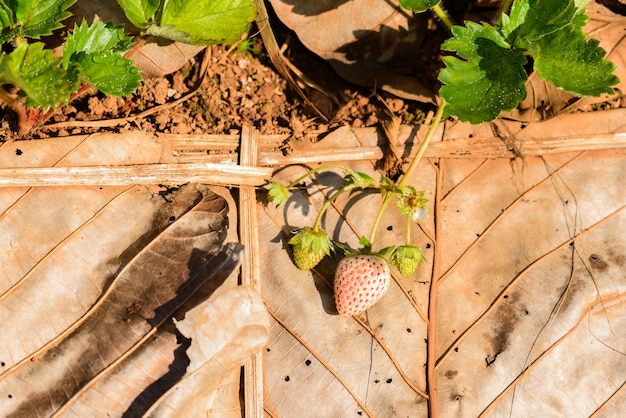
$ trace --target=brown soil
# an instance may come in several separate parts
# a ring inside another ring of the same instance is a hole
[[[142,87],[129,97],[119,98],[90,91],[67,105],[60,107],[45,124],[21,136],[16,133],[16,115],[9,109],[0,105],[0,140],[33,139],[90,133],[106,130],[139,129],[147,132],[183,134],[220,134],[238,132],[244,124],[251,124],[263,134],[290,134],[292,139],[316,140],[326,132],[341,126],[364,127],[377,125],[385,112],[390,111],[399,116],[404,124],[419,124],[430,107],[422,103],[407,101],[380,91],[357,87],[338,77],[326,62],[306,50],[289,31],[278,23],[274,26],[280,43],[287,46],[285,54],[310,79],[321,85],[328,95],[303,85],[306,96],[326,117],[322,117],[300,98],[273,66],[258,35],[251,38],[251,42],[233,50],[226,46],[213,46],[206,49],[174,73],[163,77],[144,80]],[[438,90],[436,75],[441,67],[439,44],[447,35],[447,30],[442,35],[434,23],[419,54],[423,57],[419,79],[426,85]],[[201,75],[200,70],[203,60],[208,60],[206,72]],[[484,15],[492,9],[480,9]],[[253,26],[251,33],[257,33]]]
[[[21,137],[16,134],[15,117],[7,107],[0,109],[0,138],[5,140],[18,139],[33,139],[90,133],[104,130],[139,129],[149,132],[185,134],[228,133],[239,131],[244,124],[251,124],[263,134],[289,133],[294,138],[315,138],[327,131],[343,125],[358,127],[377,125],[379,116],[386,107],[403,116],[404,123],[417,123],[422,116],[421,104],[407,102],[392,96],[357,87],[340,79],[324,61],[306,51],[298,43],[291,59],[301,68],[307,68],[307,76],[324,87],[334,98],[305,87],[306,95],[327,118],[322,117],[296,95],[274,68],[259,39],[254,37],[247,49],[230,51],[225,45],[208,47],[178,71],[164,77],[144,80],[143,86],[130,97],[119,98],[91,92],[58,109],[44,125]],[[206,75],[198,74],[203,59],[209,59]],[[196,89],[201,80],[201,85],[192,96],[177,104],[173,103]],[[143,112],[151,113],[138,118],[134,116]],[[111,127],[114,119],[120,119]]]

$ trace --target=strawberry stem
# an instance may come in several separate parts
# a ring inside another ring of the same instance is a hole
[[[432,9],[437,16],[446,26],[449,30],[451,30],[453,26],[453,25],[448,16],[446,12],[441,8],[439,4],[435,5]]]
[[[306,178],[317,172],[324,170],[329,169],[335,168],[340,169],[346,172],[350,170],[346,167],[341,165],[333,164],[325,164],[313,169],[308,171],[304,174],[285,187],[289,190],[296,185]]]
[[[407,214],[405,217],[406,219],[406,245],[411,245],[411,234],[412,216]]]
[[[432,121],[428,131],[417,152],[406,171],[399,181],[396,184],[395,190],[400,190],[406,183],[416,168],[424,154],[441,121],[446,103],[442,102],[439,106]],[[397,192],[391,191],[385,196],[372,227],[370,235],[370,242],[373,243],[376,235],[377,230],[385,210]]]
[[[502,23],[502,18],[503,14],[508,13],[511,7],[512,1],[513,0],[504,0],[503,4],[501,8],[501,13],[500,11],[498,19],[496,23],[497,25],[501,25]]]
[[[333,195],[327,199],[317,215],[316,219],[312,228],[313,232],[318,232],[320,227],[321,221],[324,214],[333,202],[342,194],[356,187],[352,183],[344,186],[340,189]]]

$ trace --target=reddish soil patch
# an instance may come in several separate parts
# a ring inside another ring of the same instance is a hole
[[[420,104],[410,103],[383,93],[379,95],[341,80],[324,61],[306,51],[298,44],[296,64],[306,66],[308,76],[333,95],[333,99],[313,89],[305,89],[307,97],[327,116],[325,120],[297,96],[273,67],[259,40],[255,38],[254,43],[245,51],[229,52],[226,46],[215,46],[207,48],[177,72],[163,77],[144,80],[143,86],[130,97],[119,98],[94,92],[89,93],[58,109],[44,125],[19,138],[15,132],[15,117],[10,110],[4,107],[0,110],[0,139],[33,139],[90,133],[103,130],[140,129],[149,132],[185,134],[228,133],[239,131],[244,124],[251,124],[263,134],[291,134],[292,138],[316,138],[321,134],[342,125],[357,127],[377,125],[381,111],[387,107],[398,114],[402,114],[405,123],[416,123],[421,117]],[[173,106],[167,105],[193,92],[201,79],[201,85],[191,97]],[[209,59],[206,75],[198,74],[202,59]],[[163,108],[153,113],[137,118],[136,115],[159,106]],[[111,120],[122,119],[112,126]]]

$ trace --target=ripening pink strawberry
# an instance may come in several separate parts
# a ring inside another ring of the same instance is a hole
[[[335,301],[338,313],[342,315],[357,315],[368,309],[384,295],[388,289],[391,277],[389,266],[383,258],[375,255],[361,255],[349,256],[340,261],[335,274],[334,289]]]

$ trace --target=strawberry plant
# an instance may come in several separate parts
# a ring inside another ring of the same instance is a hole
[[[85,86],[92,86],[106,94],[125,95],[132,93],[140,85],[141,79],[138,70],[131,61],[123,56],[131,44],[131,38],[125,34],[123,28],[97,21],[90,26],[84,22],[68,35],[60,56],[56,56],[46,44],[38,40],[43,36],[52,35],[54,31],[63,27],[61,22],[71,15],[67,10],[75,1],[70,0],[58,1],[51,0],[43,1],[28,0],[17,2],[0,2],[0,14],[2,49],[0,57],[0,97],[17,111],[20,119],[20,130],[24,133],[40,120],[44,113],[65,103]]]
[[[94,88],[105,94],[123,96],[132,94],[141,84],[139,70],[125,55],[130,49],[134,39],[126,33],[123,27],[97,21],[90,25],[84,22],[69,29],[59,57],[40,39],[64,28],[63,23],[71,14],[68,10],[77,0],[25,0],[0,2],[0,39],[2,46],[0,57],[0,99],[18,112],[20,133],[25,133],[48,118],[56,108],[68,102],[82,92]],[[152,35],[194,44],[211,44],[237,41],[242,33],[246,32],[256,13],[251,0],[221,1],[198,1],[182,0],[165,2],[134,0],[117,0],[131,22],[144,31],[143,35]]]
[[[467,22],[462,26],[453,26],[437,0],[399,0],[402,6],[415,12],[433,11],[450,30],[452,36],[441,44],[444,66],[437,77],[443,84],[439,91],[439,103],[427,133],[416,154],[400,178],[395,182],[384,176],[378,181],[363,173],[354,172],[346,167],[332,165],[322,166],[310,171],[289,185],[270,180],[266,186],[269,200],[277,205],[283,205],[287,200],[289,191],[307,177],[329,168],[339,168],[345,172],[344,185],[326,200],[313,226],[302,229],[288,242],[292,245],[297,268],[311,269],[336,247],[343,249],[348,256],[338,264],[335,280],[335,297],[338,313],[348,315],[359,314],[381,298],[388,285],[388,264],[395,266],[402,275],[410,276],[424,259],[419,248],[411,244],[410,233],[412,223],[422,221],[427,214],[425,194],[406,183],[418,165],[441,120],[450,117],[475,124],[494,120],[504,111],[513,110],[527,96],[526,85],[529,71],[534,69],[539,77],[561,89],[578,96],[596,96],[614,93],[613,88],[619,81],[613,73],[616,66],[605,58],[606,53],[595,39],[588,40],[583,30],[588,19],[584,9],[590,0],[506,0],[497,24]],[[343,193],[366,189],[381,193],[381,204],[368,239],[361,238],[362,249],[353,249],[332,241],[320,227],[320,220],[332,203]],[[373,251],[378,226],[386,209],[394,199],[406,222],[406,243]]]

